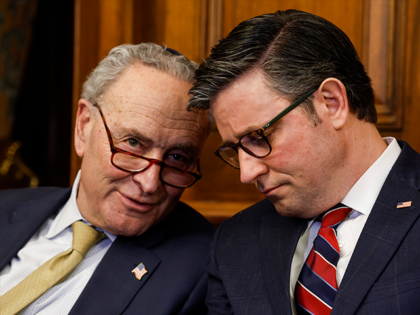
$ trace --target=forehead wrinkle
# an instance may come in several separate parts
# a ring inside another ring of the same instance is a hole
[[[170,131],[166,139],[160,139],[165,135],[163,134],[157,133],[156,137],[147,136],[135,127],[127,126],[127,121],[125,125],[119,124],[117,136],[118,134],[126,135],[131,135],[141,141],[159,146],[166,146],[170,142],[172,142],[171,149],[177,149],[189,152],[196,153],[200,144],[196,142],[200,140],[201,134],[205,135],[204,125],[200,124],[197,120],[193,120],[182,118],[176,118],[165,115],[168,122],[163,122],[160,120],[153,119],[150,115],[144,114],[144,117],[150,117],[156,125],[150,126],[145,126],[150,130],[155,131],[159,126],[165,129]],[[182,133],[176,132],[181,131]]]
[[[177,131],[178,130],[201,133],[205,133],[205,128],[207,128],[207,123],[204,121],[200,123],[201,118],[200,115],[196,115],[196,117],[188,117],[189,113],[185,109],[179,110],[171,110],[168,114],[168,111],[162,111],[158,109],[154,108],[156,115],[162,116],[165,118],[163,119],[156,120],[152,115],[145,114],[145,117],[151,118],[156,123],[161,127],[165,129]]]
[[[163,117],[166,119],[176,121],[186,121],[197,122],[199,119],[199,115],[197,115],[197,119],[195,121],[192,116],[191,118],[186,117],[186,115],[193,114],[192,112],[188,112],[183,108],[178,110],[176,109],[171,109],[163,107],[156,107],[152,105],[144,105],[140,103],[136,102],[132,102],[132,105],[135,105],[135,108],[128,109],[127,113],[141,114],[142,115],[149,118],[159,117]],[[145,113],[139,111],[138,108],[145,108]]]
[[[195,120],[190,119],[183,117],[173,117],[173,115],[163,115],[167,121],[163,121],[155,119],[154,116],[146,113],[140,115],[146,118],[152,119],[154,123],[161,127],[165,129],[174,130],[196,131],[200,132],[200,130],[204,125],[199,122],[199,117]],[[125,125],[120,125],[119,129],[126,131],[138,137],[143,139],[152,141],[153,140],[142,134],[137,130],[133,127],[125,126],[133,121],[134,124],[135,119],[131,119],[130,121],[125,120]],[[138,113],[137,111],[129,111],[131,112]],[[163,112],[157,112],[163,114]]]
[[[136,129],[132,127],[128,127],[124,125],[119,123],[120,120],[116,120],[118,121],[113,121],[107,124],[112,136],[116,140],[118,140],[128,134],[133,136],[144,142],[152,142],[154,141],[150,138],[141,133]],[[108,120],[110,120],[109,118],[108,116]],[[105,120],[107,121],[107,117]]]

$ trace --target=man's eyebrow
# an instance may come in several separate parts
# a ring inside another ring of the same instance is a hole
[[[195,145],[191,144],[187,144],[183,143],[184,144],[177,144],[172,147],[171,150],[181,150],[185,151],[189,153],[195,154],[197,151],[197,147]]]
[[[127,135],[133,136],[134,137],[141,141],[147,143],[152,142],[154,141],[150,138],[141,133],[137,130],[133,128],[121,126],[120,125],[118,133],[116,132],[113,133],[118,137],[123,137]]]
[[[155,141],[136,130],[137,129],[126,127],[121,127],[120,135],[121,134],[130,135],[134,137],[142,142],[147,143],[154,143]],[[197,148],[195,145],[191,144],[184,143],[180,143],[172,146],[171,150],[177,149],[193,153],[197,153]]]

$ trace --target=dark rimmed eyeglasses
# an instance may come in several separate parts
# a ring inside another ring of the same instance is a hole
[[[243,151],[252,156],[258,158],[262,158],[268,156],[272,152],[272,148],[268,140],[264,134],[265,129],[266,130],[280,119],[299,105],[304,101],[317,90],[315,89],[304,94],[286,108],[279,114],[261,128],[241,136],[237,144],[221,146],[214,154],[232,167],[238,169],[240,168],[238,153],[238,147],[240,147]]]
[[[148,169],[151,165],[155,164],[160,166],[160,180],[167,185],[179,188],[187,188],[191,186],[202,177],[200,170],[199,160],[197,158],[197,172],[192,172],[186,171],[178,167],[169,165],[162,161],[155,159],[147,158],[115,147],[110,131],[107,125],[103,114],[98,104],[92,104],[98,109],[105,127],[109,142],[112,155],[111,156],[111,164],[115,167],[123,171],[131,173],[139,173]]]

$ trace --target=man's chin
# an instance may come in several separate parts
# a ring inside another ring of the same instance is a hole
[[[129,216],[125,218],[119,218],[122,220],[118,220],[109,218],[111,220],[104,221],[105,225],[104,230],[116,236],[124,236],[128,237],[137,236],[142,234],[148,230],[152,224],[148,218],[134,218]]]
[[[150,227],[150,225],[146,225],[148,226],[132,227],[123,227],[117,226],[119,227],[112,226],[114,227],[109,227],[109,231],[108,232],[114,235],[118,236],[122,236],[129,237],[138,236],[146,232]]]
[[[303,218],[304,213],[302,213],[301,208],[297,207],[299,206],[294,207],[291,205],[286,203],[285,200],[278,201],[278,199],[276,203],[272,202],[273,203],[275,207],[277,212],[281,215],[285,217],[296,217],[298,218],[302,217]]]
[[[294,212],[286,210],[284,207],[276,207],[278,206],[275,207],[277,212],[281,215],[285,217],[294,217],[297,215]]]

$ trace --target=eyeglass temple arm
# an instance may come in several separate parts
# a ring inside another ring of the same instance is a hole
[[[200,164],[200,160],[198,158],[197,160],[197,173],[201,176]]]
[[[262,129],[262,131],[264,131],[292,110],[299,105],[307,98],[317,90],[318,89],[313,89],[315,90],[312,90],[303,95],[290,105],[283,111],[275,117],[260,129]]]
[[[109,141],[111,149],[111,151],[115,148],[114,145],[112,137],[109,129],[107,125],[103,114],[100,108],[97,103],[93,103],[95,104],[91,104],[95,107],[98,108],[101,118],[104,124]]]
[[[313,89],[315,90],[312,90],[302,96],[290,105],[287,108],[261,128],[262,131],[264,131],[281,118],[292,110],[299,105],[307,98],[318,89]],[[346,92],[348,93],[352,91],[348,86],[345,86]]]

